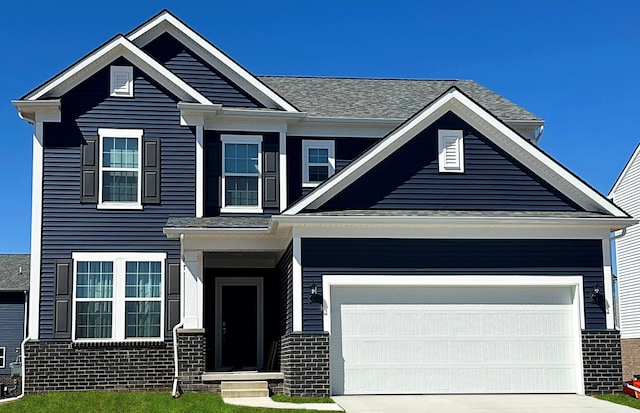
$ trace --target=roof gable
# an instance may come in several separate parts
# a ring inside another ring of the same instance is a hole
[[[48,81],[20,99],[30,101],[41,99],[50,99],[60,97],[73,88],[118,58],[123,57],[150,75],[157,81],[178,97],[184,101],[211,105],[210,101],[200,93],[151,57],[123,36],[118,35]]]
[[[616,198],[617,192],[619,192],[625,184],[626,180],[630,177],[632,170],[637,167],[640,170],[640,144],[638,144],[635,149],[633,153],[627,162],[614,184],[608,195],[609,198],[614,199]]]
[[[138,46],[143,47],[164,33],[168,33],[195,53],[229,80],[237,85],[258,101],[267,107],[280,109],[290,112],[299,112],[295,107],[211,43],[173,15],[168,10],[163,10],[157,15],[127,34],[127,38]]]
[[[513,130],[467,96],[456,87],[453,87],[389,134],[379,143],[350,164],[350,165],[321,185],[304,198],[289,207],[283,214],[294,215],[304,210],[314,210],[322,206],[404,145],[448,112],[453,113],[493,143],[505,153],[512,157],[552,187],[566,196],[586,211],[606,213],[618,217],[629,217],[626,213],[618,208],[602,195],[535,146],[523,138]]]
[[[580,207],[534,174],[453,113],[449,111],[376,165],[345,189],[315,210],[407,210],[544,211],[583,211]],[[464,173],[443,173],[439,172],[438,147],[438,130],[460,130],[464,136]]]

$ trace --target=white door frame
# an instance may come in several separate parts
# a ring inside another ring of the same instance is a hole
[[[215,347],[216,351],[215,358],[215,369],[221,368],[222,344],[222,287],[229,286],[257,286],[257,311],[256,315],[257,319],[257,369],[262,368],[263,360],[263,344],[264,340],[263,333],[263,277],[216,277],[215,286]]]
[[[583,276],[538,276],[516,275],[498,276],[476,275],[417,276],[407,275],[324,275],[322,282],[323,306],[323,323],[324,331],[331,333],[331,286],[350,286],[424,286],[453,287],[457,286],[500,287],[536,286],[541,287],[573,287],[573,307],[575,327],[581,330],[585,328]],[[585,394],[584,381],[581,334],[578,332],[574,334],[574,354],[576,377],[577,394]]]

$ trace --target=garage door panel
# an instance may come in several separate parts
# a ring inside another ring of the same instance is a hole
[[[550,292],[551,296],[541,300],[544,304],[513,304],[511,299],[505,299],[509,304],[498,304],[499,300],[483,294],[482,300],[491,304],[476,304],[418,303],[415,295],[423,289],[426,297],[432,298],[433,289],[411,288],[388,288],[384,303],[372,303],[373,299],[367,296],[367,288],[353,289],[336,288],[332,293],[331,381],[333,394],[470,393],[576,392],[575,334],[576,330],[573,306],[565,303],[569,288],[541,289]],[[441,295],[461,301],[458,293],[439,288]],[[372,288],[378,299],[383,297],[381,288]],[[411,290],[407,303],[403,302],[402,294]],[[504,295],[508,290],[504,289],[499,292]],[[524,295],[518,289],[516,296]]]

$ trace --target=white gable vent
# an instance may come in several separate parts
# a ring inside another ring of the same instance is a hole
[[[464,172],[464,157],[463,134],[462,130],[439,130],[438,133],[439,155],[439,172]]]
[[[111,77],[110,84],[111,96],[124,97],[133,97],[133,67],[127,66],[111,66]]]

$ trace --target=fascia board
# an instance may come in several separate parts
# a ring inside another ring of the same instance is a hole
[[[258,236],[263,235],[268,235],[274,233],[273,228],[271,225],[267,228],[204,228],[182,227],[167,227],[163,228],[164,234],[169,238],[178,238],[182,235],[197,236],[216,236],[231,235],[235,236],[242,235],[249,235],[247,236],[256,235]]]
[[[457,89],[453,87],[412,118],[392,132],[377,146],[359,158],[334,177],[282,213],[290,216],[308,208],[314,208],[320,206],[372,168],[449,110],[455,113],[472,126],[490,138],[503,149],[587,210],[596,208],[618,217],[629,217],[625,213],[606,198],[581,180],[537,147],[524,139],[507,125],[492,115]]]
[[[636,148],[618,177],[615,182],[608,195],[608,198],[613,200],[619,187],[625,178],[627,174],[636,161],[637,163],[640,158],[640,144],[637,144]]]
[[[49,100],[41,100],[37,101],[21,100],[12,100],[11,102],[18,111],[20,117],[30,123],[33,123],[37,121],[56,122],[60,122],[61,112],[61,103],[60,99],[53,99]]]
[[[142,26],[127,35],[128,39],[142,47],[153,40],[156,36],[144,36],[157,30],[157,36],[163,32],[156,29],[161,26],[180,41],[184,43],[206,61],[221,72],[232,81],[244,89],[261,102],[273,104],[288,112],[299,112],[296,108],[254,76],[240,65],[169,12],[165,11]]]
[[[25,97],[24,100],[37,100],[54,91],[56,95],[61,96],[111,62],[117,57],[121,56],[126,58],[141,69],[153,77],[170,91],[185,100],[193,100],[201,104],[212,104],[209,100],[125,38],[118,36],[69,68]]]

